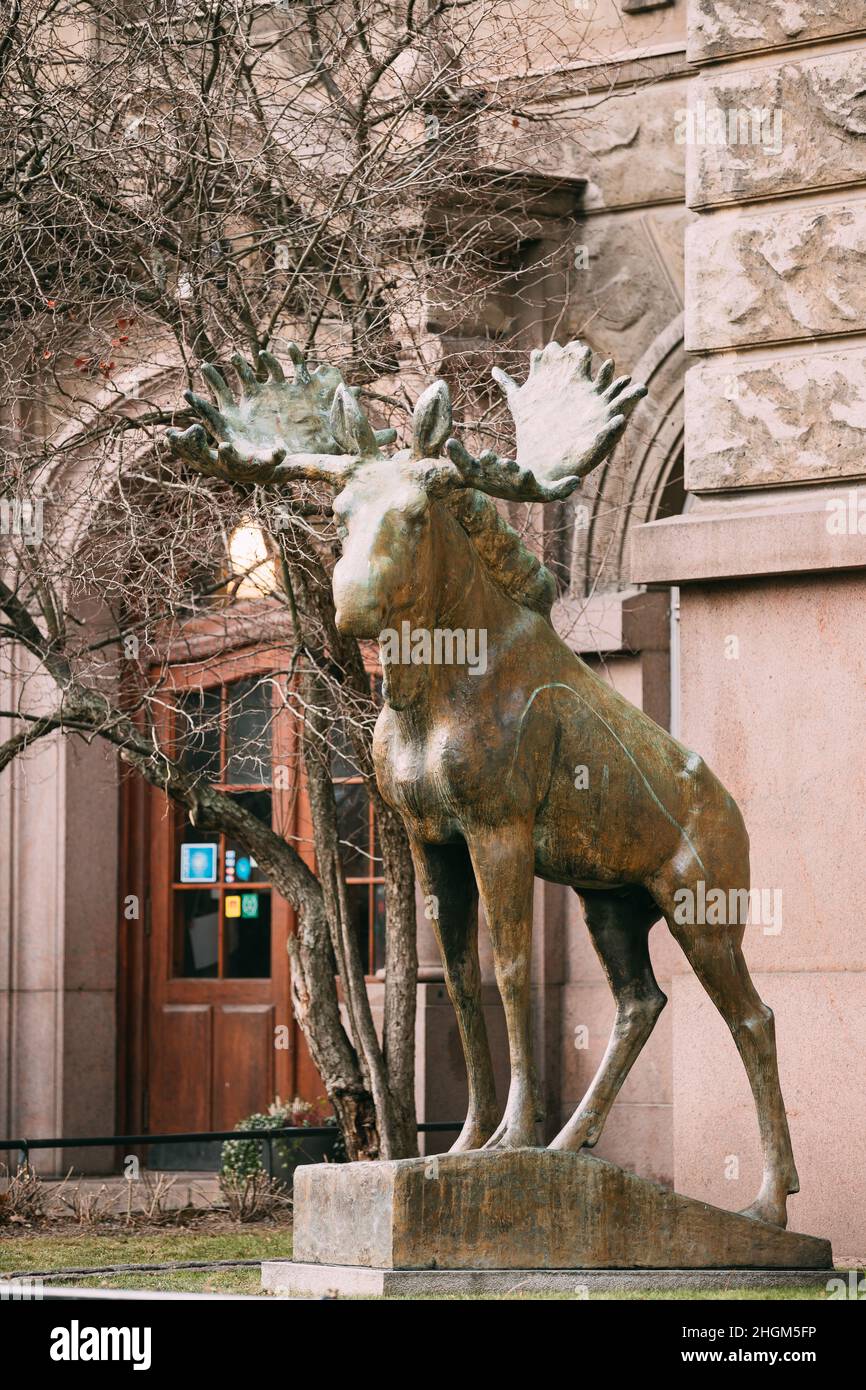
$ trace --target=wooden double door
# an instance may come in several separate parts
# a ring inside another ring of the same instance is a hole
[[[294,927],[292,907],[276,892],[246,848],[225,835],[202,832],[162,794],[151,790],[145,798],[149,851],[149,939],[145,1125],[151,1134],[226,1130],[251,1113],[263,1111],[276,1096],[319,1101],[324,1089],[291,1010],[287,937]],[[187,666],[172,672],[159,737],[175,751],[182,746],[185,761],[311,856],[309,828],[305,823],[306,801],[297,768],[293,721],[285,710],[278,676],[255,653],[220,663],[220,668]],[[184,1153],[176,1154],[180,1166],[186,1166]]]
[[[201,832],[167,797],[131,774],[124,785],[122,892],[144,905],[140,917],[123,921],[120,942],[119,1133],[178,1134],[229,1129],[249,1114],[263,1111],[276,1096],[324,1103],[324,1088],[292,1013],[287,940],[295,925],[292,907],[273,889],[244,846],[225,836]],[[312,827],[298,745],[297,722],[285,698],[286,671],[275,668],[273,647],[173,667],[161,674],[163,694],[157,721],[159,743],[212,783],[245,804],[292,844],[315,872]],[[350,760],[350,741],[335,732],[331,763],[348,900],[368,974],[373,977],[384,963],[384,890],[367,787]],[[212,1164],[219,1148],[149,1148],[151,1166],[183,1167]]]

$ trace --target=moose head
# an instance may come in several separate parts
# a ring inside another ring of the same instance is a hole
[[[474,458],[452,434],[451,402],[447,384],[437,379],[420,397],[413,413],[411,446],[385,457],[381,449],[395,440],[394,430],[374,430],[359,404],[357,390],[347,386],[338,370],[326,366],[310,371],[298,347],[289,345],[295,380],[288,382],[277,359],[265,352],[258,359],[268,378],[263,382],[240,356],[232,359],[242,387],[237,401],[220,372],[208,365],[202,370],[215,395],[215,404],[189,391],[184,396],[201,423],[166,433],[170,449],[200,472],[229,480],[279,484],[301,479],[330,483],[336,490],[333,507],[343,553],[334,570],[333,586],[338,628],[361,638],[373,638],[415,606],[436,582],[435,550],[443,545],[441,502],[467,490],[506,500],[543,503],[567,497],[613,449],[645,387],[631,384],[628,375],[614,379],[613,361],[606,361],[592,378],[592,350],[575,341],[563,347],[554,342],[532,353],[528,380],[521,386],[498,368],[492,373],[504,391],[516,426],[517,450],[513,460],[488,452]]]

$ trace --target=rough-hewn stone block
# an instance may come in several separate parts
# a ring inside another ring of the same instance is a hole
[[[782,358],[773,361],[700,364],[687,372],[685,398],[686,487],[699,491],[863,476],[866,471],[866,348]]]
[[[655,86],[651,101],[644,90],[627,93],[614,93],[599,104],[597,93],[569,112],[573,122],[574,158],[587,182],[584,204],[589,209],[638,205],[683,197],[685,170],[685,152],[671,141],[676,112],[687,105],[687,83],[671,82]]]
[[[573,292],[565,310],[561,331],[565,338],[580,338],[601,354],[614,356],[622,370],[632,370],[649,343],[663,334],[682,309],[678,281],[683,268],[685,224],[697,215],[679,207],[650,210],[640,216],[628,215],[620,218],[590,217],[575,228],[575,267],[572,278]]]
[[[853,184],[866,179],[866,51],[860,50],[732,73],[710,72],[694,83],[690,96],[691,115],[687,153],[687,201],[695,207],[787,193],[796,190]]]
[[[830,205],[810,205],[770,212],[716,213],[691,225],[686,234],[686,348],[701,351],[783,340],[852,333],[866,329],[866,203],[838,203]]]
[[[689,0],[689,25],[688,56],[692,61],[773,48],[860,31],[866,29],[862,0],[765,0],[758,6],[754,0]]]
[[[677,111],[687,105],[687,82],[659,83],[649,100],[646,91],[612,92],[601,101],[597,92],[584,99],[566,102],[550,117],[543,107],[532,120],[515,123],[515,117],[484,118],[480,138],[483,159],[499,167],[521,168],[586,179],[585,206],[591,210],[683,198],[685,171],[685,150],[672,139]]]
[[[615,1268],[829,1268],[832,1262],[829,1243],[815,1237],[799,1235],[688,1198],[587,1154],[534,1149],[466,1153],[390,1162],[310,1166],[296,1169],[294,1192],[294,1257],[300,1263],[388,1268],[498,1269]]]

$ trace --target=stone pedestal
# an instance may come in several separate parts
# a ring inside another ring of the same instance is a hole
[[[609,1270],[831,1270],[832,1254],[827,1240],[792,1233],[675,1193],[588,1154],[525,1149],[449,1155],[389,1162],[306,1166],[295,1171],[295,1259],[279,1280],[266,1271],[265,1286],[299,1292],[344,1285],[344,1292],[364,1292],[382,1283],[372,1272],[413,1270],[531,1272]]]

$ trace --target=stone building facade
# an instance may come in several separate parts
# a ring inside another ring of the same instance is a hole
[[[537,120],[524,129],[486,132],[492,155],[546,186],[537,242],[567,238],[550,296],[525,310],[538,339],[579,337],[650,387],[623,449],[558,520],[556,560],[570,576],[554,614],[561,635],[615,686],[703,755],[741,804],[752,839],[754,884],[781,895],[782,917],[747,928],[746,953],[759,991],[775,1011],[781,1073],[803,1190],[789,1205],[793,1228],[831,1237],[841,1255],[866,1250],[866,1206],[859,1160],[866,1123],[861,1077],[866,1033],[866,943],[856,910],[863,894],[858,852],[866,785],[862,722],[866,692],[866,387],[863,372],[866,349],[866,16],[855,0],[769,0],[757,13],[751,0],[575,0],[574,43],[593,57],[575,62],[567,38],[534,87]],[[0,852],[0,1130],[13,1135],[112,1132],[130,1122],[118,1099],[129,1058],[146,1045],[117,1025],[129,953],[118,930],[118,858],[141,858],[146,814],[133,800],[121,818],[116,768],[100,748],[45,740],[26,767],[4,773]],[[728,1208],[746,1205],[759,1186],[759,1143],[748,1085],[730,1036],[663,925],[650,938],[655,971],[670,1001],[611,1114],[598,1153]],[[534,1011],[538,1062],[552,1133],[579,1102],[605,1049],[614,1009],[572,893],[537,883]],[[434,943],[421,913],[417,1085],[420,1119],[454,1119],[463,1104],[463,1061]],[[504,1071],[504,1034],[488,954],[484,958],[491,1036]],[[562,137],[561,111],[589,112],[581,141]]]
[[[590,105],[597,115],[587,146],[531,136],[535,168],[584,181],[564,335],[580,337],[650,386],[615,466],[591,482],[590,515],[573,521],[570,592],[556,607],[562,636],[617,687],[704,756],[739,801],[752,837],[753,883],[780,911],[747,928],[746,951],[758,990],[776,1013],[780,1068],[803,1189],[789,1204],[794,1228],[832,1236],[840,1252],[856,1253],[866,1241],[866,1207],[857,1156],[866,1123],[861,1084],[866,997],[857,850],[866,767],[859,730],[866,707],[864,384],[861,221],[866,170],[866,15],[854,4],[770,5],[693,0],[688,4],[621,7],[630,45],[587,70],[566,66],[549,79],[549,112]],[[760,1156],[749,1084],[725,1026],[670,936],[658,926],[650,938],[655,973],[670,1001],[611,1113],[598,1154],[723,1206],[745,1205],[760,1182]],[[570,892],[538,884],[535,947],[536,1036],[551,1130],[573,1112],[601,1059],[614,1013],[612,1001]],[[427,1101],[438,1117],[450,1108],[440,1060],[460,1068],[454,1048],[428,1047]],[[427,984],[421,1025],[436,1039],[442,987]]]

